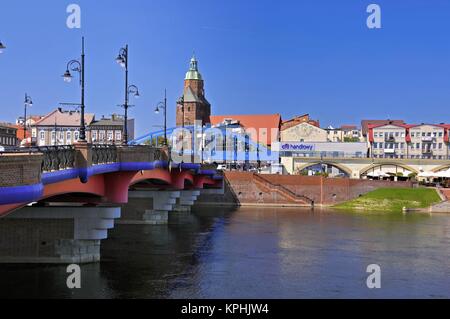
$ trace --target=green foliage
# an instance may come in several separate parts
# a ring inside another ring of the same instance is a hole
[[[436,203],[440,202],[440,198],[436,191],[436,190],[428,188],[381,188],[372,192],[371,192],[351,201],[341,204],[335,206],[334,208],[356,210],[379,211],[383,211],[402,212],[403,207],[410,208],[424,208]]]
[[[361,141],[358,139],[360,138],[355,137],[344,137],[344,142],[353,143]]]
[[[158,142],[157,145],[159,146],[163,145],[164,139],[164,137],[163,136],[159,136],[156,140],[156,138],[154,138],[151,140],[147,140],[142,144],[147,145],[156,145],[156,142]]]
[[[315,176],[320,176],[327,177],[330,175],[326,172],[315,172]]]

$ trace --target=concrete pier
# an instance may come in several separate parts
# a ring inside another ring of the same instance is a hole
[[[200,194],[200,190],[184,190],[179,193],[181,193],[179,198],[178,198],[173,210],[179,212],[190,212],[192,207],[195,203],[197,199]]]
[[[120,217],[120,207],[55,207],[49,206],[47,207],[25,207],[0,220],[0,263],[39,263],[60,264],[100,262],[100,241],[108,237],[108,230],[114,228],[114,220]]]
[[[122,219],[118,223],[125,224],[138,224],[161,225],[168,224],[169,214],[174,208],[180,195],[180,191],[129,191],[129,202],[123,209]]]

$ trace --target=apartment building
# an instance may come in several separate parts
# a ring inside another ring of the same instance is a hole
[[[112,114],[110,118],[103,117],[97,121],[93,121],[90,126],[90,134],[91,142],[95,144],[121,144],[123,140],[124,126],[124,117],[120,115],[116,114]],[[134,119],[128,119],[127,124],[128,122],[128,140],[134,140]]]
[[[7,123],[0,123],[0,146],[4,146],[13,147],[17,146],[17,138],[16,136],[17,128],[15,128],[13,124]]]
[[[78,111],[65,111],[59,108],[50,113],[40,120],[35,123],[31,126],[33,144],[40,146],[69,145],[76,143],[79,139],[79,130],[81,117],[81,113]],[[85,114],[85,124],[87,129],[94,120],[94,114]],[[88,128],[86,134],[87,139],[89,142],[90,134]]]
[[[375,158],[402,158],[425,159],[450,159],[449,152],[450,147],[449,140],[449,136],[450,124],[423,124],[417,125],[388,123],[390,124],[368,125],[368,141],[371,155]]]

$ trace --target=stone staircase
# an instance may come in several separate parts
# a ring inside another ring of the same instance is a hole
[[[273,193],[273,192],[277,193],[283,197],[290,202],[298,204],[309,204],[314,205],[314,201],[306,196],[299,195],[282,185],[273,183],[267,179],[258,174],[254,173],[253,175],[253,179],[256,185],[263,191],[269,193]]]
[[[450,189],[437,189],[438,192],[443,200],[442,202],[434,205],[429,208],[430,212],[450,213]]]

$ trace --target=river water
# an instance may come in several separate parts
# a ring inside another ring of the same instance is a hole
[[[109,239],[102,242],[102,263],[82,266],[82,289],[70,291],[66,285],[66,266],[39,266],[0,265],[0,297],[59,298],[426,298],[450,298],[450,215],[434,215],[382,213],[353,213],[311,210],[261,208],[243,208],[232,210],[211,208],[199,210],[174,220],[167,226],[117,225],[110,233]],[[367,289],[367,267],[370,263],[381,266],[381,289]]]

